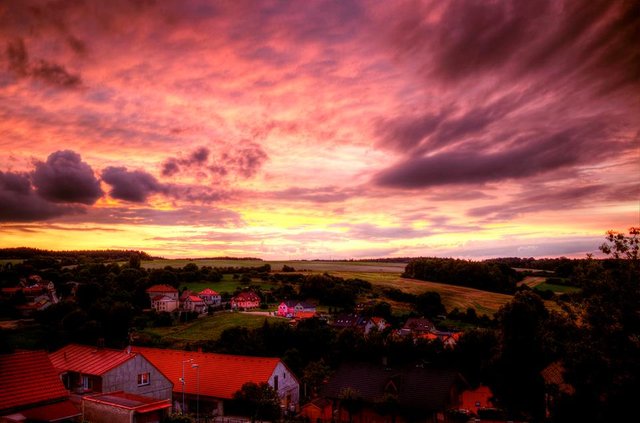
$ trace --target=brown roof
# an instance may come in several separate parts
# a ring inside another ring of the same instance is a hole
[[[458,373],[451,370],[426,367],[405,367],[393,369],[366,363],[348,363],[342,365],[329,380],[323,389],[322,395],[326,398],[339,399],[345,388],[350,388],[358,392],[359,396],[366,402],[373,403],[383,398],[391,381],[395,389],[399,404],[405,409],[409,408],[432,411],[445,409],[448,405],[451,388],[455,385],[465,385],[464,381]]]
[[[69,393],[65,389],[45,351],[24,351],[0,356],[0,410],[8,409],[58,399],[64,399],[69,397]]]
[[[427,332],[435,330],[435,325],[429,320],[425,318],[409,318],[404,324],[403,329],[420,332]]]
[[[136,353],[127,353],[126,351],[101,348],[74,344],[70,344],[49,355],[55,369],[60,372],[71,371],[89,375],[99,376],[135,357]]]

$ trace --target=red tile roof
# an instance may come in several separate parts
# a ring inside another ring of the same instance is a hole
[[[177,292],[179,291],[175,288],[171,286],[164,284],[160,285],[154,285],[147,289],[146,292],[160,292],[158,293],[167,292]]]
[[[185,375],[185,394],[198,394],[197,383],[197,370],[192,368],[191,364],[198,364],[200,376],[199,395],[225,399],[232,399],[234,393],[241,389],[242,385],[247,382],[261,383],[268,381],[281,359],[231,355],[139,347],[133,347],[133,351],[137,352],[143,355],[174,383],[174,392],[179,393],[183,392],[181,382],[183,361],[193,359],[193,363],[184,363]]]
[[[213,296],[217,296],[219,295],[216,291],[209,289],[211,288],[207,288],[197,294],[200,295]]]
[[[257,301],[261,301],[258,295],[253,292],[249,291],[251,292],[241,292],[231,299],[238,302],[250,301],[253,302]]]
[[[55,352],[50,354],[49,356],[53,365],[58,372],[69,371],[78,372],[83,374],[100,376],[112,369],[135,357],[136,353],[127,353],[126,351],[101,348],[74,344],[70,344]]]
[[[134,410],[139,413],[146,413],[157,410],[169,408],[171,407],[171,399],[162,400],[158,400],[154,398],[133,394],[121,391],[114,392],[106,393],[83,397],[82,401],[94,402],[128,410]]]
[[[69,394],[65,389],[45,351],[24,351],[0,356],[0,410],[32,404],[50,400],[68,398]]]
[[[78,408],[70,401],[64,401],[20,411],[20,413],[30,421],[47,422],[53,422],[61,420],[67,420],[82,414]]]
[[[204,302],[201,298],[197,296],[192,295],[187,298],[192,302],[197,302],[195,303],[201,302],[199,303]]]

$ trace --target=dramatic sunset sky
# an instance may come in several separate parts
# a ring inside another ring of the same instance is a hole
[[[640,221],[640,3],[636,1],[315,1],[124,1],[46,1],[0,0],[0,247],[25,246],[52,249],[139,249],[164,257],[255,256],[270,259],[354,258],[427,255],[478,258],[497,256],[580,256],[595,251],[609,229],[625,231]]]

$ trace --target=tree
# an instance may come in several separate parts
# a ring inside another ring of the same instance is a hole
[[[233,396],[238,408],[251,417],[251,421],[255,422],[256,419],[276,420],[280,417],[280,400],[277,392],[268,384],[263,382],[259,384],[251,382],[246,382]]]
[[[433,318],[437,316],[446,314],[446,310],[441,301],[439,293],[432,291],[428,291],[417,296],[415,305],[417,311],[426,317]]]
[[[340,408],[344,408],[347,412],[349,417],[349,423],[353,423],[353,415],[361,410],[363,406],[363,400],[358,391],[349,387],[345,387],[340,393]]]
[[[536,294],[531,291],[521,291],[516,294],[512,300],[501,308],[498,313],[500,340],[499,352],[495,370],[494,391],[508,409],[517,415],[519,414],[527,418],[540,419],[543,415],[544,409],[543,382],[540,373],[548,363],[545,359],[544,346],[547,341],[543,338],[544,330],[549,314],[542,299]]]
[[[640,242],[640,227],[631,227],[629,230],[629,235],[627,236],[623,233],[611,230],[607,232],[606,241],[598,248],[605,254],[615,259],[619,259],[638,260],[639,256]]]
[[[640,228],[630,228],[628,236],[611,230],[607,232],[606,241],[600,248],[606,254],[613,258],[604,261],[589,259],[578,271],[578,282],[582,289],[582,296],[576,304],[575,326],[576,334],[566,340],[567,351],[563,361],[566,381],[575,388],[575,394],[563,397],[553,411],[557,422],[569,415],[574,420],[601,422],[627,420],[634,412],[635,394],[640,388],[640,306],[638,239]]]

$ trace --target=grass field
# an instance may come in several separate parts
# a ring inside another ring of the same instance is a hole
[[[234,312],[221,312],[211,316],[204,317],[190,323],[176,326],[167,327],[151,328],[144,329],[143,333],[160,336],[163,340],[173,342],[177,344],[202,340],[217,340],[224,330],[234,327],[239,326],[245,327],[250,329],[257,328],[263,325],[265,319],[272,321],[279,321],[286,322],[287,319]]]
[[[562,285],[546,283],[541,283],[535,287],[540,290],[550,290],[555,293],[569,293],[567,294],[578,292],[580,291],[580,288],[575,287],[571,286]]]
[[[370,272],[393,273],[403,273],[406,264],[402,263],[394,263],[335,261],[270,261],[248,260],[221,260],[195,259],[191,260],[187,259],[161,259],[157,260],[142,260],[141,265],[146,268],[151,269],[163,268],[167,266],[171,266],[176,268],[185,266],[186,264],[193,263],[199,266],[224,267],[255,267],[267,264],[271,266],[272,271],[280,271],[284,265],[292,267],[301,272],[305,271],[318,272],[333,272],[337,271],[352,272]]]
[[[209,288],[219,293],[225,292],[232,293],[238,288],[244,288],[250,285],[260,285],[263,290],[268,290],[277,286],[276,284],[268,283],[255,279],[248,283],[241,282],[238,278],[234,280],[230,274],[225,274],[221,282],[186,282],[181,284],[179,288],[186,288],[194,292],[199,292],[206,288]]]

